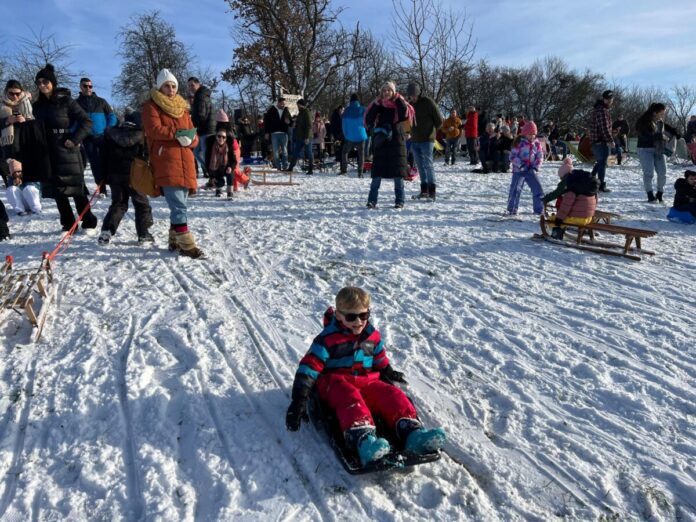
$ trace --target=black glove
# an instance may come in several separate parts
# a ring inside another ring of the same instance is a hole
[[[286,415],[286,426],[289,431],[299,431],[302,420],[308,421],[308,417],[306,411],[306,400],[293,400],[288,408]]]
[[[404,377],[403,373],[395,370],[389,365],[382,370],[381,369],[380,376],[381,380],[390,383],[398,382],[406,384],[407,382]]]

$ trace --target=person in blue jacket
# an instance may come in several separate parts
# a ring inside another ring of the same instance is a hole
[[[80,81],[80,93],[76,101],[87,114],[92,122],[91,132],[83,141],[83,162],[86,166],[85,159],[89,161],[94,179],[97,186],[104,180],[104,171],[102,155],[102,149],[104,138],[104,133],[107,128],[116,126],[118,122],[117,117],[110,105],[106,100],[96,95],[92,80],[84,76]],[[101,189],[101,195],[106,196],[106,184]]]
[[[348,107],[344,112],[342,118],[342,129],[344,137],[341,158],[341,174],[347,174],[347,161],[348,155],[356,146],[358,153],[358,177],[362,179],[363,175],[364,156],[365,150],[364,144],[367,139],[367,133],[364,124],[365,107],[361,105],[357,94],[353,93],[350,98],[350,103]]]

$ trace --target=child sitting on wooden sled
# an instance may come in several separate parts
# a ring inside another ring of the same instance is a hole
[[[533,121],[529,120],[523,126],[513,145],[510,155],[510,161],[512,165],[513,174],[509,191],[507,210],[507,215],[517,215],[521,193],[524,185],[528,184],[532,192],[534,213],[540,215],[543,211],[543,190],[538,177],[538,172],[545,154],[544,146],[536,139],[537,127]]]
[[[587,171],[573,168],[572,161],[568,156],[558,170],[559,182],[555,190],[544,196],[543,201],[545,205],[556,198],[556,214],[549,217],[549,222],[555,223],[551,236],[555,239],[563,239],[564,230],[567,225],[575,225],[582,226],[591,222],[595,213],[597,201],[597,192],[599,185],[597,178]]]
[[[344,287],[336,296],[336,310],[330,307],[324,314],[324,329],[314,340],[307,354],[302,358],[294,380],[291,403],[286,414],[287,430],[297,431],[305,414],[309,394],[315,383],[320,399],[334,410],[348,446],[356,450],[363,466],[380,459],[390,452],[390,443],[377,435],[373,414],[380,416],[404,443],[405,450],[417,454],[425,454],[441,449],[446,437],[443,428],[425,429],[419,421],[414,407],[403,391],[390,382],[405,382],[403,375],[390,366],[380,334],[369,321],[370,313],[370,295],[358,287]]]
[[[667,216],[672,221],[689,224],[696,223],[696,171],[687,170],[683,178],[677,179],[674,185],[675,189],[674,203]]]

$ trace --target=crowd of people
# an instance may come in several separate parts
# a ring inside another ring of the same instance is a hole
[[[63,231],[71,231],[80,219],[83,230],[97,229],[97,217],[91,212],[84,174],[88,162],[100,197],[105,197],[111,189],[111,205],[102,224],[99,243],[109,244],[132,200],[139,243],[151,243],[152,211],[147,197],[130,185],[131,165],[136,158],[147,159],[155,186],[170,208],[169,248],[189,257],[203,256],[189,227],[188,198],[198,190],[198,171],[219,197],[226,185],[229,199],[240,185],[248,186],[249,176],[242,171],[242,164],[267,159],[278,170],[292,171],[302,159],[308,176],[315,172],[315,156],[321,166],[328,156],[334,156],[340,175],[347,175],[351,157],[357,158],[357,177],[372,176],[366,207],[376,209],[383,177],[394,181],[394,207],[398,209],[405,205],[404,178],[415,169],[420,177],[420,191],[413,199],[435,201],[437,193],[434,149],[442,148],[446,165],[454,165],[463,149],[475,173],[512,172],[506,215],[516,215],[523,187],[528,184],[533,194],[533,212],[541,214],[545,200],[538,173],[544,159],[566,160],[570,143],[580,137],[570,132],[562,136],[556,123],[549,120],[540,133],[535,122],[524,117],[482,116],[472,104],[461,117],[454,107],[444,119],[439,106],[414,83],[408,84],[404,97],[391,80],[384,83],[378,96],[365,107],[357,94],[351,95],[348,106],[338,105],[327,119],[318,111],[312,113],[305,99],[297,100],[297,114],[293,115],[281,96],[253,126],[248,115],[239,114],[234,124],[223,110],[214,111],[210,90],[195,77],[188,78],[186,97],[180,95],[178,79],[167,69],[160,70],[153,88],[140,110],[127,109],[120,120],[107,101],[96,95],[91,79],[81,78],[77,99],[59,83],[55,70],[49,63],[35,75],[36,99],[15,79],[7,81],[0,109],[2,160],[0,164],[8,204],[18,217],[42,213],[44,198],[54,199]],[[648,202],[662,202],[666,180],[666,159],[680,133],[665,122],[666,106],[653,102],[634,125],[638,140],[637,154],[643,173],[643,183]],[[628,122],[621,116],[612,123],[611,110],[615,94],[608,89],[594,104],[586,134],[595,162],[591,175],[597,178],[597,191],[609,193],[606,177],[607,158],[614,153],[619,163],[627,148]],[[675,210],[695,214],[690,174],[676,185]],[[696,160],[696,116],[691,118],[684,137]],[[9,238],[8,213],[0,200],[0,240]]]

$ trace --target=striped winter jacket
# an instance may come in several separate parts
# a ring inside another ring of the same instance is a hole
[[[357,336],[342,326],[334,314],[334,309],[330,306],[324,314],[324,329],[314,340],[309,350],[301,360],[295,376],[293,387],[293,399],[305,397],[313,386],[320,374],[334,372],[355,375],[366,375],[373,372],[379,372],[388,366],[389,361],[379,332],[369,321],[361,334]]]

